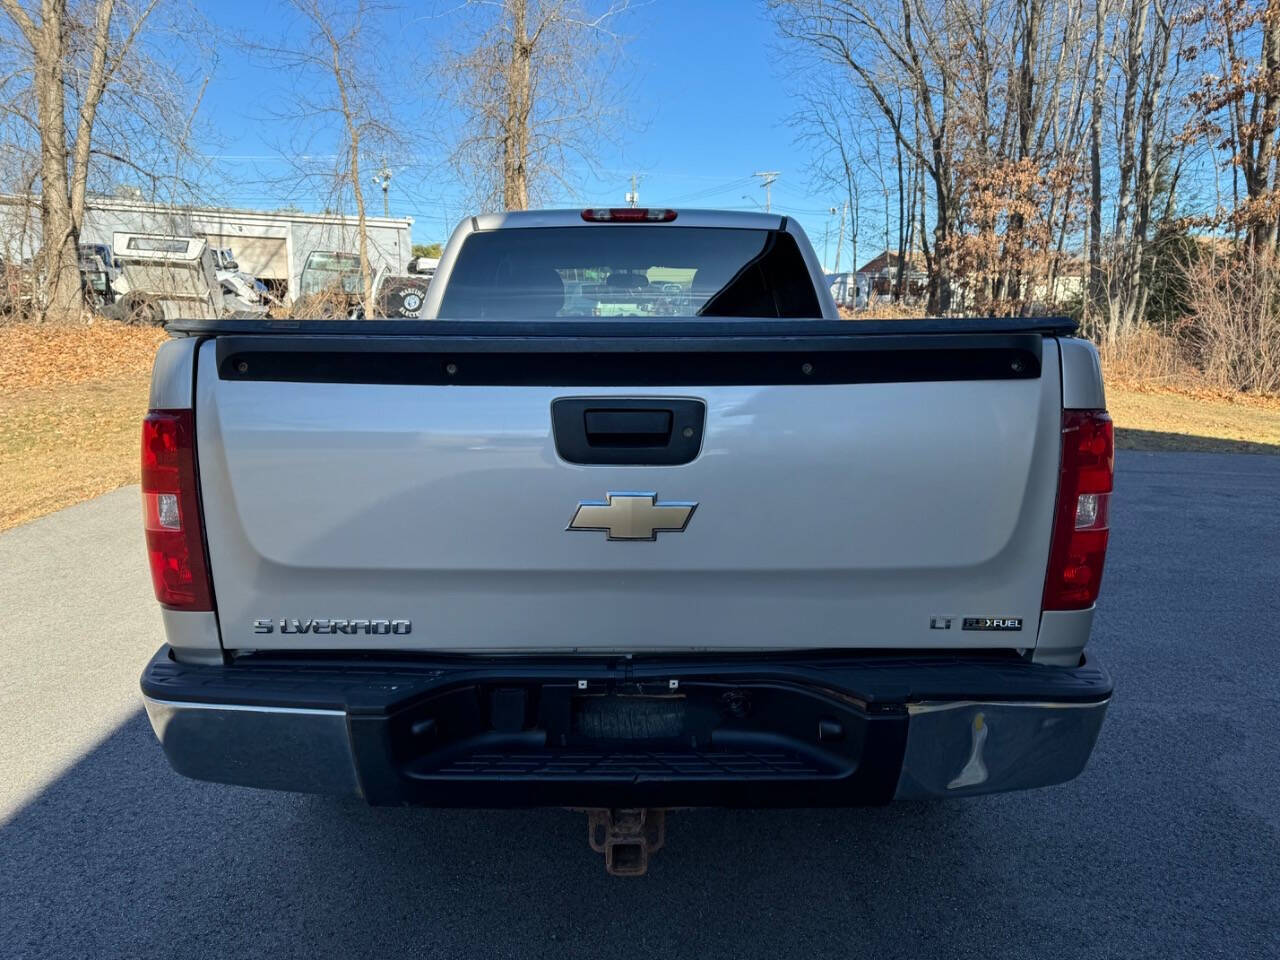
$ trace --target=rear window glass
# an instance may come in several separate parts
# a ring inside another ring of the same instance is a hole
[[[480,232],[467,236],[449,277],[438,316],[447,319],[616,318],[694,317],[817,318],[822,314],[806,265],[793,237],[783,232],[752,229],[621,225],[611,226],[517,228]]]
[[[180,253],[186,253],[189,245],[188,241],[180,239],[155,238],[147,237],[130,237],[127,242],[126,249],[133,250],[155,252]]]

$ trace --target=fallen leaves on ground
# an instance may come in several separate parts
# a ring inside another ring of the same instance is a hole
[[[132,326],[102,320],[92,323],[76,324],[0,323],[0,395],[25,388],[130,380],[148,376],[155,351],[168,337],[162,328],[148,326]]]
[[[162,329],[100,322],[79,325],[18,323],[0,325],[0,531],[138,480],[140,423],[146,409],[151,363],[158,346],[168,337]]]

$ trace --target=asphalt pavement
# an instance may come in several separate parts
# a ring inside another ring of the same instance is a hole
[[[585,817],[561,810],[510,812],[374,809],[352,802],[195,783],[170,772],[139,706],[136,677],[163,637],[145,568],[137,488],[126,488],[0,535],[0,957],[594,957],[1125,957],[1280,957],[1280,457],[1155,453],[1120,454],[1112,547],[1091,649],[1116,675],[1116,694],[1094,756],[1081,778],[1063,786],[988,798],[838,811],[689,811],[670,815],[667,842],[644,879],[609,878],[587,844]]]

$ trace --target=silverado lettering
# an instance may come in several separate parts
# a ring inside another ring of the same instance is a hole
[[[412,633],[412,624],[410,620],[400,619],[389,620],[379,619],[368,620],[362,619],[280,619],[278,622],[280,634],[337,634],[406,635]],[[255,634],[271,634],[275,628],[275,623],[269,619],[256,619],[253,625]]]

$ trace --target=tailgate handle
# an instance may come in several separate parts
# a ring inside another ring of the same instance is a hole
[[[667,445],[670,439],[673,419],[673,411],[660,409],[589,409],[584,412],[585,435],[588,445],[594,447],[659,447]]]
[[[557,454],[565,461],[578,464],[623,465],[677,465],[691,462],[701,449],[706,413],[705,403],[701,399],[683,398],[568,397],[554,399],[551,411],[552,429]]]

